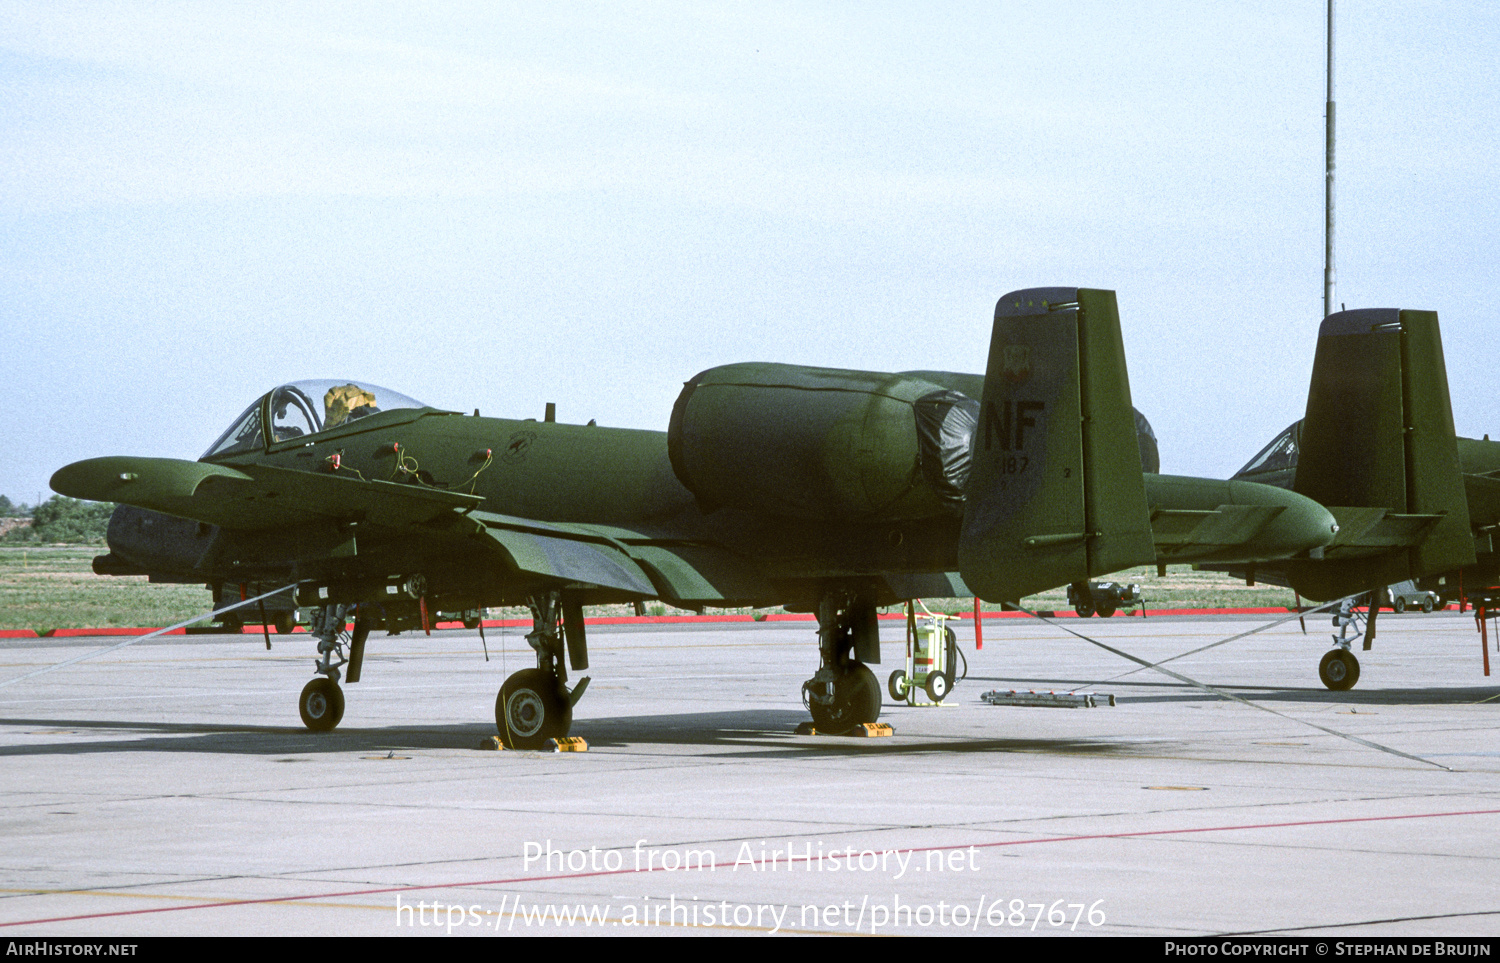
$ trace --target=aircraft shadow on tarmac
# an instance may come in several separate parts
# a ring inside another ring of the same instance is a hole
[[[1413,706],[1475,704],[1491,700],[1488,704],[1500,709],[1500,685],[1447,687],[1378,688],[1331,691],[1319,686],[1299,687],[1283,687],[1212,683],[1217,688],[1252,702]],[[1212,702],[1223,701],[1220,697],[1184,683],[1171,681],[1047,679],[1014,679],[986,678],[970,676],[970,680],[1019,690],[1042,688],[1058,691],[1113,691],[1119,704]],[[1128,691],[1133,688],[1171,691],[1134,694]]]
[[[795,735],[795,726],[807,718],[804,712],[790,710],[749,710],[709,713],[582,719],[574,730],[595,749],[626,750],[673,746],[697,746],[714,751],[715,757],[796,758],[812,756],[963,752],[1039,752],[1092,755],[1128,755],[1137,748],[1131,742],[1072,737],[1020,739],[913,735],[901,738],[902,723],[896,721],[897,738],[863,738]],[[360,752],[379,754],[409,750],[476,750],[494,735],[494,728],[481,725],[342,727],[333,732],[313,733],[299,727],[236,726],[184,723],[147,723],[118,720],[0,718],[0,726],[21,728],[35,735],[60,737],[54,742],[0,746],[0,756],[69,755],[104,753],[206,753],[303,757],[314,754]],[[108,738],[77,738],[93,734]]]

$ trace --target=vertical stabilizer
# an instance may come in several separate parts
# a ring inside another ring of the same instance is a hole
[[[1109,291],[1068,288],[1036,288],[1007,294],[997,304],[958,556],[964,582],[983,599],[1001,602],[1155,560],[1115,294]]]
[[[1437,314],[1431,312],[1388,309],[1343,311],[1325,318],[1321,325],[1293,489],[1333,509],[1343,528],[1323,561],[1294,566],[1293,584],[1309,598],[1332,598],[1411,578],[1448,571],[1474,562],[1466,495],[1459,462]],[[1384,513],[1342,512],[1338,509],[1379,509]]]

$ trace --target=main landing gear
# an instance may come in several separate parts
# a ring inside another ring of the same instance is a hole
[[[1365,640],[1364,648],[1368,649],[1374,634],[1374,608],[1372,607],[1368,634],[1360,627],[1360,615],[1354,610],[1354,600],[1346,599],[1332,618],[1332,623],[1340,632],[1331,637],[1335,648],[1325,654],[1319,664],[1319,676],[1324,685],[1330,690],[1345,691],[1354,687],[1359,680],[1360,666],[1357,658],[1352,651],[1352,643],[1363,636]]]
[[[818,607],[820,668],[802,687],[804,700],[817,730],[830,733],[846,732],[858,725],[878,721],[881,705],[881,690],[878,680],[866,662],[879,662],[879,642],[877,614],[874,605],[845,592],[830,592],[823,596]]]
[[[365,642],[370,630],[369,624],[362,618],[356,618],[352,633],[348,634],[348,655],[345,654],[345,627],[349,606],[337,605],[312,610],[308,631],[318,640],[318,659],[314,667],[319,676],[305,686],[299,698],[299,713],[304,724],[310,730],[320,732],[333,730],[341,721],[345,708],[345,698],[340,686],[341,668],[348,665],[347,678],[351,684],[359,681]]]
[[[533,617],[533,630],[525,637],[537,654],[537,668],[518,671],[507,678],[498,693],[495,707],[497,728],[504,746],[513,749],[540,749],[549,739],[566,737],[571,727],[573,707],[584,693],[590,680],[585,676],[572,691],[566,686],[565,647],[571,668],[581,671],[588,668],[581,602],[563,599],[559,591],[550,591],[527,598]]]

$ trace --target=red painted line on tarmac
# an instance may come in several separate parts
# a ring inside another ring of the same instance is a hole
[[[1253,607],[1231,608],[1197,609],[1151,609],[1147,617],[1162,615],[1191,615],[1214,614],[1279,614],[1296,613],[1296,608],[1284,607]]]
[[[107,628],[53,629],[46,633],[47,637],[59,638],[64,637],[112,636],[145,634],[160,630],[155,628],[135,627],[111,627]],[[185,629],[179,628],[163,634],[174,635],[180,635],[185,634]]]
[[[0,928],[183,911],[295,902],[312,902],[354,896],[505,885],[597,877],[630,875],[669,870],[650,867],[470,881],[436,884],[383,887],[291,896],[211,902],[180,906],[160,907],[7,922],[0,922]],[[893,851],[907,853],[995,848],[1035,844],[1157,837],[1161,836],[1365,823],[1464,816],[1500,814],[1500,809],[1479,810],[1297,821],[1033,838],[961,845],[914,847]],[[90,895],[86,890],[64,891],[69,895]],[[789,868],[795,860],[787,859]],[[772,867],[781,861],[771,860]],[[765,868],[764,860],[758,866]]]

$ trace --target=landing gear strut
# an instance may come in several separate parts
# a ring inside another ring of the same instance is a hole
[[[845,592],[829,592],[823,596],[818,607],[820,668],[802,687],[804,700],[818,730],[831,733],[845,732],[858,725],[878,721],[881,705],[881,690],[877,679],[865,661],[879,662],[878,624],[874,605]]]
[[[548,591],[527,598],[533,617],[533,630],[525,637],[537,655],[537,668],[518,671],[507,678],[498,693],[495,707],[497,728],[504,746],[513,749],[540,749],[549,739],[566,737],[571,727],[573,705],[582,697],[589,681],[586,676],[572,691],[566,685],[565,648],[573,669],[587,669],[581,605],[572,601],[564,602],[559,591]],[[565,625],[559,632],[559,618]]]

